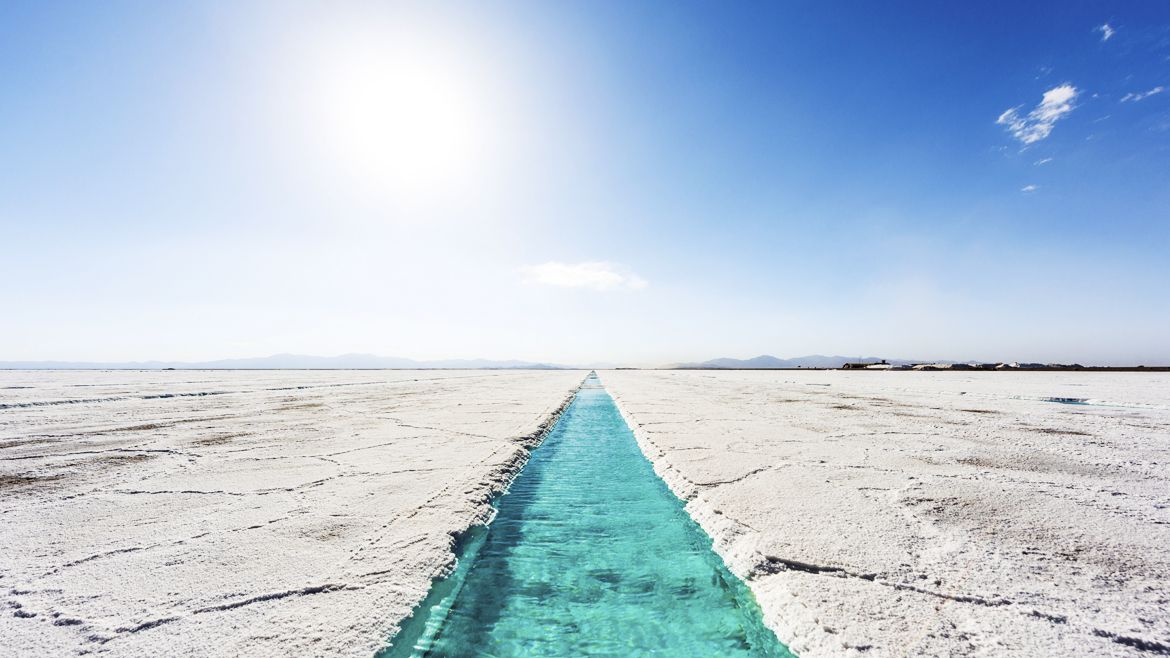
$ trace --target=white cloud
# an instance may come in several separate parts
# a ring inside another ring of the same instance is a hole
[[[596,261],[576,263],[548,262],[524,268],[524,283],[573,288],[583,288],[602,291],[626,289],[631,290],[643,289],[649,285],[647,281],[618,264]]]
[[[1105,23],[1100,26],[1094,29],[1102,33],[1102,42],[1107,41],[1114,36],[1115,32],[1116,32],[1114,28],[1107,23]]]
[[[1047,157],[1036,161],[1033,164],[1037,166],[1042,165],[1049,163],[1053,161],[1053,157]]]
[[[1001,114],[996,121],[997,124],[1006,126],[1008,131],[1018,140],[1027,146],[1048,137],[1052,130],[1055,122],[1067,116],[1074,108],[1073,104],[1080,91],[1070,84],[1065,83],[1045,92],[1040,103],[1026,115],[1021,115],[1019,111],[1021,106],[1011,108]]]
[[[1121,102],[1137,102],[1154,95],[1159,94],[1165,91],[1165,87],[1161,86],[1157,86],[1145,92],[1132,92],[1125,95],[1121,100]]]
[[[1038,186],[1034,184],[1029,184],[1021,188],[1021,192],[1028,193],[1035,192],[1038,188]]]

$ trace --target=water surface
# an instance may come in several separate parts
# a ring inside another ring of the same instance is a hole
[[[464,540],[457,573],[438,583],[384,656],[388,657],[538,656],[689,657],[785,657],[792,656],[762,623],[760,612],[748,588],[729,572],[711,548],[711,541],[693,521],[646,460],[608,394],[592,376],[498,504],[495,522]]]

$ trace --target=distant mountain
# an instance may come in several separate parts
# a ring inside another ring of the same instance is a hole
[[[329,357],[289,354],[279,354],[265,357],[228,359],[199,362],[173,362],[157,361],[135,362],[80,362],[44,361],[0,362],[0,369],[162,369],[166,368],[183,369],[566,369],[570,366],[514,360],[461,359],[420,361],[405,358],[385,357],[368,354],[347,354]]]
[[[674,364],[666,367],[674,369],[772,369],[795,368],[839,368],[846,363],[861,362],[878,362],[882,359],[878,357],[860,357],[812,355],[788,359],[783,359],[768,355],[762,355],[748,359],[719,358],[701,362]],[[889,363],[896,365],[919,363],[919,361],[887,359]]]

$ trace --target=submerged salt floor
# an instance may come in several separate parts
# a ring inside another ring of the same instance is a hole
[[[1170,376],[1160,373],[1021,373],[613,371],[602,376],[653,464],[709,534],[733,571],[747,578],[770,626],[801,657],[858,655],[1141,656],[1170,654]]]
[[[480,532],[469,541],[457,572],[427,602],[386,657],[413,656],[471,657],[476,656],[614,657],[665,656],[680,658],[791,656],[763,624],[752,595],[711,549],[711,543],[652,469],[608,395],[598,385],[584,387],[500,502],[498,514],[486,532]]]
[[[225,656],[349,655],[367,658],[380,649],[453,559],[451,536],[487,519],[491,499],[523,463],[528,449],[587,373],[581,372],[455,371],[5,372],[0,380],[0,655]]]

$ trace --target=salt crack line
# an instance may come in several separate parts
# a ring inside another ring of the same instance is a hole
[[[189,457],[199,457],[199,454],[170,449],[130,448],[112,448],[104,450],[91,450],[16,456],[0,458],[0,461],[18,461],[36,459],[42,459],[113,453],[126,453],[130,454],[145,453],[153,453],[170,454]]]
[[[773,466],[763,466],[752,470],[740,476],[725,480],[711,481],[699,482],[701,481],[692,481],[696,486],[703,487],[712,487],[736,483],[765,471],[772,470]]]
[[[191,614],[199,614],[231,610],[261,602],[273,601],[291,597],[302,596],[345,590],[360,590],[362,586],[349,585],[340,583],[328,583],[320,585],[264,594],[237,601],[193,610]],[[169,616],[140,623],[133,626],[124,626],[114,629],[117,634],[131,634],[152,629],[182,619],[182,616]]]
[[[217,395],[223,395],[237,393],[234,391],[204,391],[200,392],[165,393],[134,396],[115,396],[111,397],[55,400],[49,400],[0,404],[0,410],[74,404],[101,403],[136,399],[145,400],[165,399],[181,397],[199,397]]]
[[[131,634],[150,629],[178,620],[182,617],[176,616],[171,616],[148,621],[129,627],[119,627],[115,629],[115,633],[126,633]]]
[[[1155,655],[1170,655],[1170,644],[1129,636],[1123,635],[1100,629],[1094,629],[1093,634],[1097,636],[1109,639],[1116,643],[1143,651],[1151,653]]]
[[[362,586],[339,583],[328,583],[325,584],[259,595],[238,601],[195,609],[192,614],[199,614],[230,610],[257,603],[282,599],[295,596],[303,596],[342,590],[361,590]]]
[[[62,405],[69,404],[82,404],[108,402],[132,399],[128,397],[108,397],[104,398],[71,399],[63,400],[37,401],[18,403],[10,403],[0,404],[0,410]]]
[[[761,575],[768,575],[786,571],[795,571],[817,575],[825,575],[841,578],[856,578],[901,591],[909,591],[952,601],[991,607],[1014,605],[1013,601],[1003,598],[986,598],[974,595],[944,593],[904,583],[881,580],[873,573],[857,573],[841,567],[813,564],[785,558],[766,556],[764,563],[759,565],[751,571],[750,575],[753,579]]]

